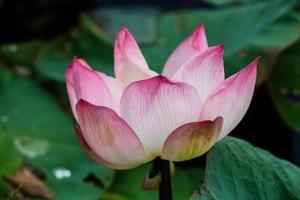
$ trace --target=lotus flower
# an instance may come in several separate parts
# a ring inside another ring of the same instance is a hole
[[[200,156],[209,150],[215,142],[223,138],[240,122],[249,106],[255,88],[257,59],[237,73],[224,80],[223,55],[223,45],[208,47],[204,26],[200,24],[189,37],[178,46],[167,60],[161,75],[151,70],[148,66],[134,38],[126,28],[122,28],[116,38],[114,49],[114,65],[115,77],[111,77],[97,71],[92,70],[84,60],[75,58],[66,70],[66,79],[67,89],[73,113],[80,127],[77,132],[80,143],[84,146],[85,150],[93,159],[106,166],[117,169],[129,169],[150,161],[157,157],[165,160],[176,161],[184,161]]]

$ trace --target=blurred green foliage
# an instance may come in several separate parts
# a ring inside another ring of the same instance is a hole
[[[64,82],[64,74],[65,68],[70,62],[73,56],[85,58],[92,67],[109,75],[113,75],[113,50],[111,42],[106,34],[100,30],[98,26],[87,18],[83,16],[81,25],[68,34],[62,36],[51,43],[44,45],[40,56],[37,58],[36,63],[38,73],[48,78],[52,79],[56,81]]]
[[[85,155],[80,148],[73,133],[72,122],[66,114],[61,111],[55,102],[53,97],[44,91],[31,80],[22,78],[8,74],[1,78],[2,82],[1,87],[0,100],[1,120],[1,131],[6,135],[10,135],[12,141],[11,149],[18,151],[23,160],[34,165],[44,172],[47,176],[46,181],[55,192],[58,199],[80,199],[84,198],[88,199],[97,198],[103,189],[108,188],[112,181],[114,173],[112,170],[99,166]],[[83,179],[89,174],[94,174],[99,180],[103,186],[102,190],[91,183],[84,182]],[[60,172],[70,174],[65,177],[58,174]],[[78,193],[71,192],[75,189]],[[66,193],[65,190],[71,191]]]
[[[262,56],[259,68],[257,87],[266,82],[276,108],[290,127],[300,132],[300,62],[299,58],[300,46],[300,17],[295,11],[299,4],[291,0],[260,1],[242,0],[229,0],[223,1],[205,0],[218,6],[213,10],[190,10],[163,12],[156,9],[143,7],[126,9],[114,8],[103,8],[84,15],[80,24],[71,31],[60,35],[52,41],[29,41],[13,44],[4,44],[0,46],[0,176],[14,174],[24,161],[37,168],[46,175],[45,183],[54,193],[57,200],[73,199],[87,200],[99,198],[103,200],[150,199],[156,198],[158,192],[147,192],[141,190],[140,184],[149,167],[147,165],[133,170],[116,172],[99,165],[87,157],[79,147],[74,132],[64,84],[64,73],[73,56],[82,57],[95,69],[113,76],[113,40],[120,26],[126,25],[137,39],[151,68],[160,72],[167,58],[172,51],[194,28],[200,22],[204,21],[210,45],[225,44],[225,68],[227,77],[237,71],[258,56]],[[238,194],[240,199],[249,199],[255,195],[264,195],[267,189],[282,199],[288,196],[297,198],[294,187],[299,186],[299,169],[284,161],[278,159],[267,153],[239,140],[228,138],[218,144],[209,154],[205,180],[203,174],[203,169],[182,169],[176,171],[173,183],[175,199],[188,199],[196,188],[204,181],[206,185],[201,188],[199,197],[199,191],[194,194],[195,199],[217,199],[224,196],[228,199],[236,199]],[[8,190],[7,184],[0,178],[0,199],[3,199]],[[239,184],[241,190],[233,192],[232,183]],[[282,172],[283,176],[275,177]],[[250,185],[246,184],[244,177]],[[284,188],[288,184],[290,188]]]
[[[300,49],[300,44],[298,41],[294,46],[290,48],[281,55],[272,72],[271,78],[269,80],[268,84],[275,104],[282,116],[289,126],[300,132],[300,59],[299,55]]]
[[[0,142],[1,146],[0,151],[1,158],[0,163],[0,173],[1,175],[15,173],[15,172],[18,168],[20,165],[22,161],[20,157],[18,155],[15,149],[11,148],[11,147],[13,144],[12,138],[6,133],[5,132],[1,132],[0,138]],[[0,182],[0,194],[2,194],[2,195],[7,192],[8,187],[5,183],[3,179],[1,177]]]

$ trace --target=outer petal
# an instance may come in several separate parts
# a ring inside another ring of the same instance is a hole
[[[98,71],[94,71],[104,82],[105,84],[108,88],[110,92],[113,97],[114,101],[115,99],[118,104],[119,104],[121,95],[122,93],[123,88],[123,84],[120,81],[113,77],[107,75],[103,73]],[[89,66],[85,60],[79,58],[79,59],[76,60],[79,61],[81,65],[86,67],[87,68],[92,70],[93,71],[90,66]]]
[[[188,61],[177,71],[172,79],[188,83],[195,87],[200,95],[201,100],[205,100],[208,95],[224,80],[223,54],[223,45],[218,45],[220,46],[215,46],[208,49],[204,52],[197,55]]]
[[[116,79],[112,77],[106,75],[100,72],[95,72],[99,77],[94,76],[96,80],[100,77],[101,84],[103,80],[104,84],[107,88],[112,98],[112,103],[113,103],[112,107],[117,111],[119,111],[120,98],[122,93],[123,87],[123,85]],[[66,74],[66,84],[69,98],[73,114],[76,120],[78,121],[77,113],[75,107],[78,101],[75,90],[74,91],[73,77],[73,73],[74,69],[73,65],[77,62],[81,63],[81,67],[85,67],[91,70],[91,69],[87,63],[83,60],[74,58],[74,63],[72,64],[67,67]],[[100,101],[99,102],[100,105],[102,101],[96,100],[96,102]],[[104,91],[108,91],[105,88]],[[109,95],[108,98],[110,98]]]
[[[179,68],[190,58],[196,54],[200,52],[202,52],[208,48],[207,40],[206,38],[204,25],[201,22],[196,28],[192,34],[186,39],[176,48],[168,59],[164,67],[163,72],[162,74],[170,78],[174,75]]]
[[[149,69],[147,64],[138,46],[133,37],[130,33],[126,28],[122,28],[118,34],[115,42],[114,53],[115,66],[114,66],[116,78],[120,80],[123,84],[127,85],[132,82],[139,80],[145,79],[157,75],[157,74]]]
[[[84,138],[82,134],[82,132],[79,127],[75,127],[75,132],[79,143],[82,148],[88,156],[97,162],[107,167],[117,169],[123,169],[130,168],[130,166],[124,165],[115,165],[111,163],[108,162],[100,157],[94,152],[93,151],[88,144]]]
[[[91,68],[86,61],[80,58],[78,58],[74,57],[73,60],[75,60],[81,64],[82,65],[89,69],[91,69]]]
[[[168,135],[179,126],[185,123],[198,120],[200,113],[200,107],[201,105],[200,98],[195,88],[185,83],[177,83],[169,81],[166,77],[158,76],[149,79],[133,83],[126,88],[121,98],[121,115],[137,133],[143,144],[147,153],[155,157],[160,155],[161,153],[164,142]]]
[[[208,97],[203,106],[200,119],[203,120],[211,120],[219,116],[223,117],[224,121],[221,133],[219,139],[223,138],[238,124],[245,114],[250,104],[252,98],[255,85],[256,77],[256,67],[258,63],[258,58],[249,65],[237,73],[233,75],[220,84],[214,93]]]
[[[218,117],[213,121],[206,121],[194,122],[186,124],[178,128],[170,134],[165,143],[163,148],[162,159],[174,161],[182,161],[192,159],[201,155],[208,151],[213,145],[218,138],[220,133],[223,121],[222,117]]]
[[[139,165],[146,162],[154,158],[146,156],[142,143],[134,132],[123,119],[118,116],[114,111],[106,107],[100,106],[96,106],[87,102],[83,100],[80,100],[76,107],[79,119],[80,127],[82,131],[82,134],[86,142],[94,153],[103,160],[106,162],[102,164],[110,163],[114,166],[120,166],[120,168],[131,168]]]
[[[69,99],[71,106],[73,114],[76,120],[78,121],[78,119],[76,109],[75,107],[78,100],[77,99],[73,85],[73,72],[72,65],[68,65],[66,72],[66,86],[68,94]]]
[[[105,106],[113,109],[118,110],[118,100],[113,98],[113,96],[110,91],[109,88],[105,82],[104,79],[95,72],[88,68],[80,62],[75,58],[73,61],[72,67],[73,75],[73,85],[77,99],[78,100],[83,99],[93,104],[98,105]]]

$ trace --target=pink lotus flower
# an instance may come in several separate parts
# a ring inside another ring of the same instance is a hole
[[[208,47],[204,27],[201,23],[191,35],[176,48],[165,64],[162,75],[150,70],[135,40],[126,28],[122,28],[118,34],[115,44],[114,60],[115,78],[93,70],[88,65],[84,60],[74,58],[72,64],[68,66],[66,73],[66,80],[68,93],[73,113],[80,127],[77,131],[80,142],[91,157],[105,166],[117,169],[128,169],[150,161],[157,157],[172,161],[183,161],[197,157],[208,151],[215,142],[225,137],[241,120],[249,106],[255,86],[257,59],[237,73],[224,80],[223,58],[223,45]]]

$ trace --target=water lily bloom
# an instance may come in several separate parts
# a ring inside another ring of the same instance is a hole
[[[133,37],[126,28],[122,28],[116,38],[114,49],[114,65],[115,77],[111,77],[92,69],[84,60],[75,58],[66,70],[66,79],[67,89],[73,113],[80,127],[77,131],[78,138],[85,150],[93,159],[106,166],[117,169],[129,169],[150,161],[157,157],[172,161],[184,161],[200,156],[209,150],[215,142],[223,138],[240,122],[249,106],[255,88],[257,59],[240,71],[226,79],[224,78],[223,57],[223,45],[208,47],[205,31],[203,24],[199,24],[191,35],[178,46],[167,60],[161,76],[150,69]]]

